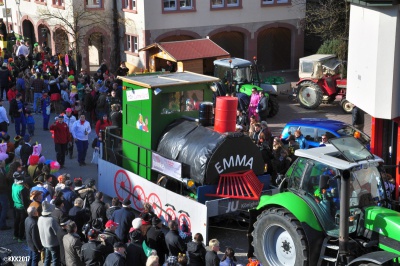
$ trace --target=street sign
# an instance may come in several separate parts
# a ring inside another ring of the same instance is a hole
[[[3,17],[11,17],[11,8],[4,8],[2,9],[3,13]]]

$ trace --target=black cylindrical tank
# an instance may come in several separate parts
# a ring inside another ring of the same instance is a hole
[[[205,127],[214,125],[213,124],[214,120],[213,107],[213,103],[211,102],[202,102],[199,107],[199,123]]]
[[[164,157],[178,161],[189,166],[190,176],[182,176],[189,177],[194,180],[197,184],[206,185],[218,184],[220,174],[252,169],[257,176],[264,172],[264,162],[260,150],[252,141],[248,136],[242,133],[219,133],[190,121],[182,120],[178,120],[168,127],[161,138],[157,149],[157,153]]]

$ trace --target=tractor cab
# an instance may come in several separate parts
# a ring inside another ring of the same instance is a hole
[[[340,70],[339,66],[343,63],[333,54],[317,54],[305,57],[299,59],[299,78],[303,78],[320,79],[327,75],[331,75],[330,76],[339,74]]]

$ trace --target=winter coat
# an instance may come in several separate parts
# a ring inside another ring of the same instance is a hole
[[[112,252],[114,253],[109,254],[106,259],[104,264],[102,265],[107,266],[125,266],[126,264],[126,258],[122,256],[122,255],[117,252]]]
[[[42,243],[40,238],[39,231],[37,223],[38,223],[38,217],[32,217],[28,216],[25,220],[25,233],[27,244],[30,250],[37,252],[43,249]]]
[[[146,234],[146,243],[148,247],[156,250],[158,255],[160,258],[160,262],[161,264],[164,260],[163,259],[168,252],[168,249],[166,245],[165,236],[161,229],[158,228],[154,226],[151,226],[148,230]]]
[[[112,246],[104,245],[99,241],[89,240],[89,242],[84,244],[83,245],[81,251],[81,261],[85,263],[88,266],[99,266],[103,265],[107,256],[112,252],[113,252],[113,248]]]
[[[179,235],[179,232],[176,230],[171,230],[166,234],[165,239],[165,241],[167,245],[167,247],[169,251],[169,256],[178,256],[179,253],[181,253],[185,254],[186,250],[186,245],[183,240]]]
[[[106,212],[107,220],[112,220],[112,215],[114,212],[115,211],[121,209],[121,207],[119,206],[110,206],[112,207],[108,208]]]
[[[70,210],[74,205],[74,202],[77,196],[75,192],[70,189],[72,188],[66,187],[60,191],[64,192],[63,193],[64,203],[64,208],[66,213],[68,214]]]
[[[99,200],[100,199],[96,199],[90,206],[92,221],[98,218],[102,218],[102,219],[103,227],[107,221],[106,212],[106,207],[104,202]]]
[[[63,238],[63,243],[64,247],[65,257],[66,266],[83,266],[86,265],[82,262],[80,257],[81,255],[82,242],[81,241],[79,235],[75,234],[66,234]]]
[[[13,79],[12,78],[11,73],[8,69],[7,67],[1,67],[0,70],[0,87],[3,87],[8,88],[9,84],[9,80]]]
[[[352,111],[352,125],[360,125],[364,124],[364,111],[356,106],[355,106]]]
[[[296,142],[299,144],[299,148],[302,149],[308,149],[309,145],[307,141],[303,135],[300,135],[300,136],[296,138]]]
[[[132,222],[135,218],[134,210],[130,207],[124,207],[119,210],[117,210],[113,213],[112,218],[113,221],[119,224],[116,230],[116,233],[119,238],[123,243],[127,243],[128,241],[128,236],[130,228],[132,224]]]
[[[60,260],[63,266],[64,265],[66,264],[65,257],[65,251],[63,241],[64,236],[67,235],[67,232],[64,228],[63,230],[60,226],[58,233],[57,234],[58,241],[60,246]]]
[[[205,256],[207,251],[202,243],[192,241],[187,244],[187,249],[189,261],[189,266],[204,266],[205,264]]]
[[[44,247],[54,247],[59,246],[57,235],[57,233],[59,230],[59,225],[55,219],[51,216],[41,216],[38,221],[38,225],[40,237],[42,243]]]
[[[97,100],[96,105],[96,112],[106,112],[108,110],[107,106],[106,95],[103,93],[101,93]]]
[[[109,229],[107,227],[101,235],[104,237],[105,241],[112,245],[113,245],[118,242],[121,242],[117,235]]]
[[[70,135],[69,128],[67,124],[63,122],[61,123],[57,121],[51,125],[50,126],[50,130],[53,130],[54,132],[54,142],[57,144],[65,144],[69,142],[70,140]]]
[[[228,257],[223,261],[221,261],[219,265],[222,266],[236,266],[237,263]]]
[[[29,156],[31,156],[33,152],[33,148],[31,144],[27,143],[26,143],[24,144],[23,144],[20,151],[20,155],[22,163],[22,165],[24,165],[26,166],[28,162]]]
[[[102,130],[104,131],[108,126],[112,126],[112,122],[111,121],[107,119],[106,121],[102,120],[104,119],[102,118],[96,122],[95,130],[98,137],[99,135],[100,137],[100,131]]]
[[[29,197],[29,190],[23,185],[25,184],[20,184],[14,183],[12,186],[12,198],[14,203],[14,207],[17,209],[22,209],[26,210],[29,206],[30,202]]]
[[[127,254],[126,261],[127,261],[126,266],[144,266],[146,265],[147,257],[144,252],[142,245],[141,245],[138,243],[129,243],[126,250]]]
[[[206,264],[204,265],[209,266],[219,266],[220,262],[220,260],[216,252],[215,252],[211,250],[207,252],[205,258]]]
[[[260,98],[258,105],[258,113],[261,119],[265,121],[268,115],[268,98],[265,96],[264,96]]]
[[[9,111],[9,115],[15,118],[24,117],[25,117],[25,111],[24,104],[22,100],[20,101],[15,100],[17,99],[13,99],[12,101],[11,99]],[[21,107],[22,108],[22,112],[18,112],[18,111]]]
[[[66,217],[67,217],[67,215],[64,211],[57,207],[56,207],[52,213],[51,216],[55,219],[58,224],[60,224],[62,219]]]

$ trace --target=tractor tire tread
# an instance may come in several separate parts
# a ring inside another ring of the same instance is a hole
[[[318,107],[319,107],[323,100],[323,92],[319,85],[311,81],[304,81],[298,85],[297,97],[298,103],[299,101],[300,106],[306,109],[315,109]],[[308,105],[302,101],[301,96],[301,91],[302,87],[306,87],[307,86],[312,87],[315,89],[316,95],[316,100],[314,104],[310,105]]]

